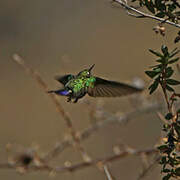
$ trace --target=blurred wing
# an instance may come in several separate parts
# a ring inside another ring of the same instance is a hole
[[[62,76],[55,76],[55,80],[56,80],[64,85],[70,80],[74,77],[73,75],[69,74]]]
[[[144,89],[140,89],[126,84],[113,81],[110,81],[96,77],[96,79],[95,84],[93,88],[89,88],[88,90],[88,94],[93,97],[118,97],[128,95],[135,93],[141,92]]]

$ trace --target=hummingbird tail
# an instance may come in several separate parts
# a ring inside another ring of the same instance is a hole
[[[65,96],[69,95],[71,93],[67,90],[61,89],[63,90],[53,90],[46,92],[49,93],[54,93],[58,95]]]

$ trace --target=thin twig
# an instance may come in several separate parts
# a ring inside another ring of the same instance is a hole
[[[161,18],[148,14],[145,13],[136,9],[136,8],[130,6],[126,3],[121,0],[113,0],[113,2],[115,2],[119,4],[127,10],[133,11],[133,12],[137,14],[138,15],[133,14],[128,12],[128,14],[137,18],[148,18],[156,20],[160,22],[166,23],[174,26],[178,28],[180,28],[180,24],[175,23],[165,19]]]
[[[137,180],[143,179],[146,175],[147,177],[147,175],[150,171],[150,169],[151,171],[153,167],[160,161],[161,157],[162,156],[158,155],[157,156],[149,165],[148,167],[147,165],[147,169],[146,167],[138,177]]]
[[[78,148],[82,155],[84,159],[87,159],[88,156],[81,144],[76,132],[73,126],[72,121],[70,117],[66,112],[58,100],[57,101],[56,95],[49,93],[47,93],[51,99],[54,103],[56,107],[56,108],[59,113],[63,118],[65,120],[66,124],[69,129],[73,139],[73,143],[74,141],[77,148]],[[25,65],[25,60],[24,62],[23,58],[16,54],[13,55],[13,60],[24,68],[37,82],[44,91],[47,92],[48,88],[48,87],[44,80],[43,80],[38,72],[34,70],[26,64]]]
[[[158,150],[155,148],[148,148],[150,149],[134,150],[135,149],[131,150],[128,149],[124,151],[117,154],[114,154],[106,157],[100,158],[87,162],[84,161],[79,163],[66,165],[64,166],[58,166],[54,167],[47,165],[49,164],[36,165],[34,164],[27,167],[26,168],[26,172],[43,171],[54,172],[59,173],[68,172],[73,172],[84,168],[93,166],[97,166],[97,164],[104,164],[116,161],[124,158],[130,156],[138,156],[144,153],[148,155],[155,154],[153,153],[158,153]],[[20,166],[18,164],[2,163],[0,163],[0,169],[16,169]]]
[[[104,111],[102,113],[102,118],[106,120],[101,121],[97,121],[92,125],[85,129],[81,132],[79,133],[79,137],[81,140],[81,141],[86,139],[102,128],[110,124],[118,123],[119,125],[124,124],[128,122],[138,116],[141,115],[149,113],[163,109],[163,104],[154,102],[155,103],[150,103],[143,106],[141,106],[134,110],[126,113],[125,114],[118,117],[119,116],[116,116]],[[72,145],[72,141],[67,139],[63,141],[55,146],[52,150],[48,152],[44,158],[49,160],[52,159],[62,152],[67,148],[71,146]]]
[[[104,171],[107,178],[107,180],[114,180],[114,177],[113,179],[111,173],[110,173],[108,168],[107,165],[104,165]]]

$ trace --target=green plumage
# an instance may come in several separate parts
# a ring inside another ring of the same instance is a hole
[[[89,87],[92,88],[94,87],[95,77],[88,77],[90,78],[83,77],[79,77],[81,78],[72,79],[65,85],[70,88],[71,90],[72,88],[72,91],[76,93],[80,91],[81,91],[84,87],[87,91]]]
[[[72,100],[70,99],[75,99],[74,102],[76,102],[81,98],[87,94],[90,96],[95,97],[119,97],[125,95],[141,92],[143,90],[123,83],[112,81],[110,81],[96,77],[91,75],[91,71],[94,66],[94,65],[87,69],[86,69],[80,72],[76,75],[68,74],[63,76],[59,76],[55,79],[60,82],[60,83],[64,85],[64,88],[62,89],[57,90],[53,91],[49,91],[49,93],[55,93],[59,95],[67,96],[68,98],[68,102]]]

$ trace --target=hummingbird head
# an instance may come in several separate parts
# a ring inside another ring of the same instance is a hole
[[[91,71],[95,65],[94,63],[89,69],[86,69],[78,73],[78,76],[83,77],[90,77],[91,75]]]

